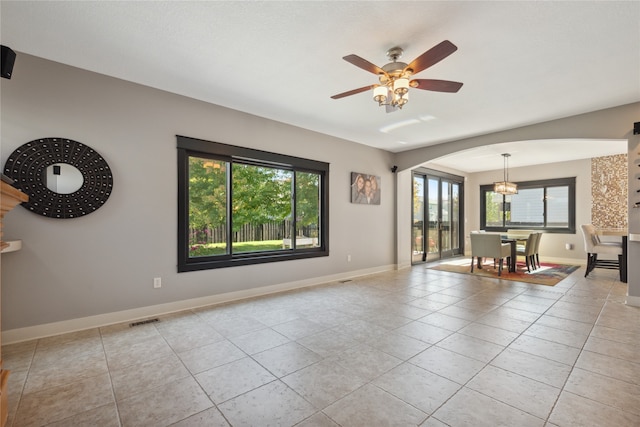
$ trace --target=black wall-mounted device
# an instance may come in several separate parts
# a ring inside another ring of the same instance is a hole
[[[12,75],[14,65],[16,57],[16,53],[11,49],[1,44],[1,53],[0,74],[2,78],[10,79]]]
[[[640,122],[636,122],[635,121],[634,126],[633,134],[636,135],[640,134]]]

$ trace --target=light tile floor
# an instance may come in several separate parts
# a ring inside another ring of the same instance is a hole
[[[583,267],[553,288],[430,270],[423,265],[321,286],[161,317],[159,322],[133,327],[122,324],[5,346],[2,351],[10,376],[9,426],[269,426],[597,426],[640,426],[640,309],[623,305],[627,286],[617,281],[615,271],[597,270],[585,279]]]

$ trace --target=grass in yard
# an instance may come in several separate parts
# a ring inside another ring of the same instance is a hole
[[[237,242],[232,243],[234,253],[282,250],[283,248],[283,244],[282,240],[269,240],[267,241]],[[213,244],[191,244],[189,256],[192,257],[205,256],[222,255],[226,253],[226,244],[222,243],[217,243]]]

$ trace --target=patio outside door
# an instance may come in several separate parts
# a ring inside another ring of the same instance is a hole
[[[462,186],[463,178],[452,176],[428,173],[422,173],[418,171],[413,174],[413,218],[412,231],[413,239],[412,262],[417,263],[448,258],[462,253],[462,245],[461,240],[462,232],[460,227],[462,215]]]

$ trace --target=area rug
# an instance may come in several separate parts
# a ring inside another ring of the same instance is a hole
[[[555,285],[575,271],[580,266],[549,263],[541,263],[541,267],[528,273],[524,263],[517,263],[516,272],[508,272],[507,267],[503,266],[502,276],[498,276],[498,268],[493,268],[493,260],[485,259],[481,270],[475,264],[473,273],[471,273],[471,262],[470,258],[459,258],[457,259],[436,264],[426,267],[430,269],[465,274],[470,274],[478,276],[512,281],[516,281],[551,286]]]

